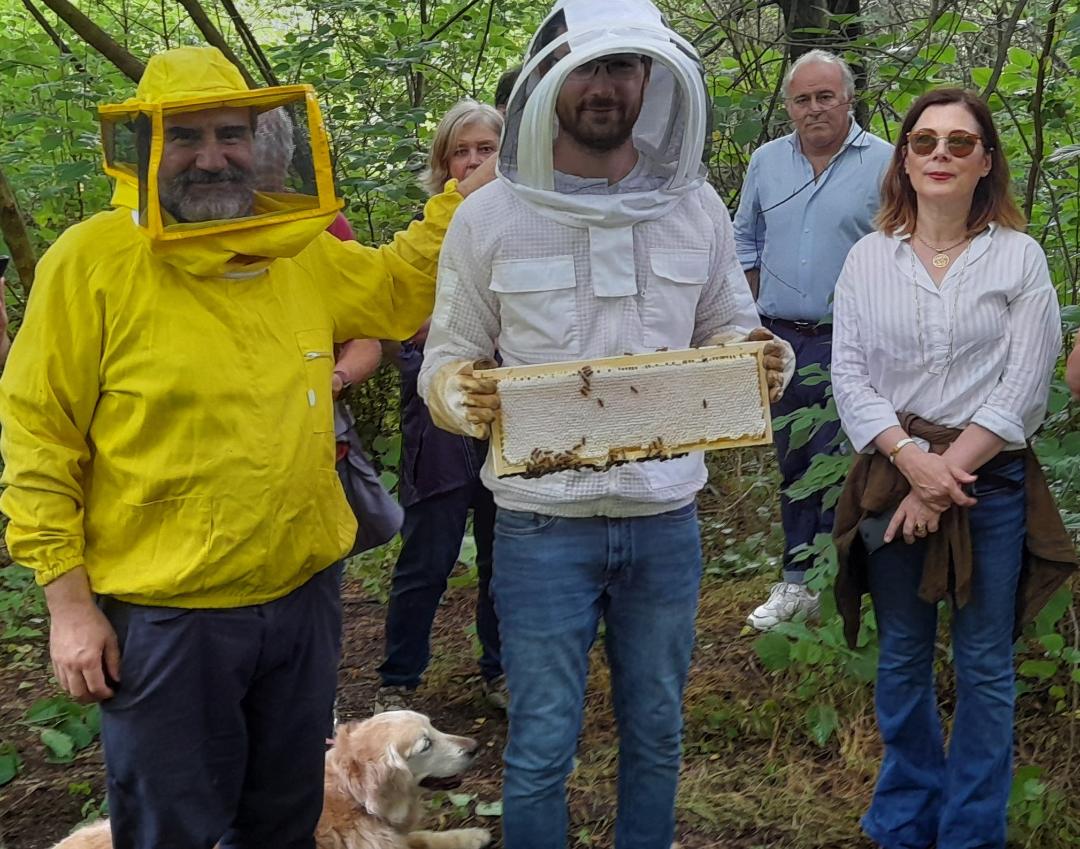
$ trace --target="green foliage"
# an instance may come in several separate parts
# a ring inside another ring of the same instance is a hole
[[[4,662],[17,666],[28,666],[34,664],[38,649],[38,643],[44,635],[45,609],[42,591],[36,586],[31,571],[15,566],[0,567],[0,651]]]
[[[22,760],[19,754],[16,750],[13,745],[0,741],[0,787],[12,781],[18,774],[22,766]]]
[[[70,762],[78,752],[90,746],[100,733],[100,708],[95,704],[82,706],[64,695],[36,701],[25,714],[23,722],[38,731],[41,741],[49,752],[48,761],[58,763]]]
[[[500,72],[517,62],[546,5],[519,0],[469,4],[406,0],[308,0],[284,6],[254,0],[242,8],[281,83],[311,82],[319,93],[331,134],[338,186],[361,240],[381,244],[416,215],[424,199],[416,180],[437,119],[462,95],[488,101]],[[996,81],[989,100],[1032,232],[1046,250],[1068,330],[1080,323],[1080,160],[1075,129],[1080,108],[1080,2],[1061,2],[1054,39],[1044,45],[1052,5],[1030,3],[999,57],[1008,14],[988,0],[947,8],[919,0],[900,4],[874,5],[835,21],[853,36],[842,49],[866,74],[857,114],[872,131],[891,141],[911,101],[930,88],[948,83],[981,89]],[[100,172],[95,105],[127,97],[133,85],[64,26],[56,25],[75,53],[62,56],[16,0],[0,0],[0,166],[13,184],[39,250],[45,248],[68,226],[109,205],[110,187]],[[746,6],[718,16],[713,3],[658,0],[667,17],[706,57],[708,89],[715,111],[708,161],[710,180],[733,208],[751,152],[760,144],[789,131],[778,84],[789,38],[778,5]],[[830,590],[835,574],[835,553],[826,535],[796,554],[811,563],[810,586],[824,591],[821,624],[794,623],[757,639],[754,647],[765,668],[791,679],[807,735],[827,746],[844,724],[844,689],[872,681],[877,655],[874,619],[868,605],[857,650],[845,646]],[[1063,589],[1024,634],[1017,647],[1020,699],[1043,699],[1056,714],[1075,712],[1080,688],[1075,600]],[[707,550],[718,552],[706,565],[706,574],[725,575],[772,568],[779,523],[768,526],[776,478],[759,469],[732,475],[744,489],[731,495],[732,509],[701,519]],[[1059,380],[1052,391],[1049,421],[1035,444],[1069,528],[1080,535],[1080,437],[1077,408]],[[92,0],[79,8],[141,58],[168,46],[203,40],[178,5],[115,8]],[[396,372],[388,367],[351,393],[358,426],[388,486],[396,486],[400,463]],[[8,662],[31,663],[42,635],[41,595],[23,569],[0,570],[0,629]],[[1056,849],[1070,843],[1052,817],[1062,799],[1037,766],[1019,769],[1010,804],[1013,840]],[[28,716],[54,759],[71,758],[96,735],[96,713],[61,699],[35,705]],[[816,458],[808,475],[787,493],[798,500],[819,493],[832,505],[851,455]],[[354,559],[351,569],[373,596],[385,600],[398,541]],[[831,399],[826,407],[777,419],[797,447],[837,415]],[[737,727],[724,704],[692,706],[717,728]],[[0,747],[0,785],[19,768],[18,754]],[[13,270],[9,306],[17,327],[24,301]],[[810,367],[797,378],[811,384],[826,380],[828,374]],[[772,729],[776,714],[760,707],[761,729]],[[223,30],[239,54],[243,49],[225,20]],[[1046,79],[1038,99],[1034,89],[1040,68]],[[577,840],[589,846],[593,837],[585,830]],[[719,461],[709,458],[715,483]],[[804,38],[828,35],[804,30]]]

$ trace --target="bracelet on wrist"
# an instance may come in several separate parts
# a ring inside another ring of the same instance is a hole
[[[906,437],[901,439],[897,442],[889,453],[888,456],[890,463],[895,464],[898,455],[902,449],[908,445],[915,444],[917,445],[917,441],[911,437]]]

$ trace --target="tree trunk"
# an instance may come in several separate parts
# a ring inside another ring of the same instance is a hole
[[[826,49],[839,55],[849,43],[863,34],[862,26],[858,18],[860,14],[860,0],[779,0],[778,4],[785,19],[785,29],[789,39],[789,58],[792,63],[801,56],[813,49]],[[864,127],[868,121],[869,117],[867,106],[858,98],[867,88],[867,77],[865,67],[859,63],[851,66],[854,78],[856,98],[853,107],[857,121]],[[854,21],[837,25],[832,16],[854,16]],[[809,33],[803,30],[816,30]]]
[[[197,0],[178,0],[189,15],[209,44],[219,49],[226,58],[238,68],[249,88],[255,88],[259,85],[228,44],[221,33],[211,21],[205,11]]]
[[[29,295],[33,282],[37,259],[12,188],[0,168],[0,230],[9,249],[19,275],[19,279],[24,295]]]
[[[138,82],[142,75],[145,67],[143,63],[110,37],[107,33],[66,0],[41,0],[45,5],[53,11],[73,29],[76,33],[133,81]]]

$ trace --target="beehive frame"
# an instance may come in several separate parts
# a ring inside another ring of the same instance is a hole
[[[600,469],[626,462],[681,456],[691,452],[768,444],[773,440],[763,351],[766,343],[754,342],[715,347],[533,365],[476,370],[475,376],[497,381],[503,407],[492,426],[491,446],[495,474],[500,477],[515,475],[535,476],[566,469]],[[514,431],[514,417],[525,415],[513,402],[534,388],[544,390],[547,395],[558,393],[558,403],[543,420],[552,422],[551,433],[543,436],[550,444],[532,446],[528,458],[523,455],[524,436]],[[663,409],[651,410],[652,419],[640,423],[640,429],[614,446],[601,439],[587,440],[594,422],[608,420],[637,427],[636,411],[652,397],[655,403],[667,400]],[[750,409],[745,432],[718,437],[710,436],[733,402]],[[703,388],[678,379],[685,368],[718,378]],[[679,430],[682,437],[665,440],[662,433]],[[677,428],[671,423],[675,416],[683,417]]]

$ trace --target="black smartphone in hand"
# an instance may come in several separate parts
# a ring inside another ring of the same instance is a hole
[[[0,277],[3,277],[7,266],[10,260],[10,257],[5,255],[0,255]]]

